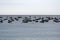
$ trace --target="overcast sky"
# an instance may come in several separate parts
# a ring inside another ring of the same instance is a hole
[[[60,2],[59,4],[60,0],[0,0],[0,13],[18,13],[16,12],[21,13],[60,13]]]

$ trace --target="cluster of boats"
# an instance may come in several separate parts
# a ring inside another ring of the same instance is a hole
[[[60,22],[60,18],[54,17],[38,17],[38,19],[35,15],[32,19],[32,16],[26,17],[16,16],[18,17],[7,17],[3,19],[3,17],[0,17],[0,23],[2,23],[7,20],[8,23],[11,23],[15,21],[20,21],[18,20],[22,18],[22,23],[26,23],[33,22],[39,23],[37,22],[42,23],[49,22],[51,20],[56,23],[59,23]]]

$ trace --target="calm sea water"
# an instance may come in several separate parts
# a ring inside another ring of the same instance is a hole
[[[56,23],[50,23],[38,24],[40,23],[34,24],[18,24],[20,23],[11,24],[5,23],[7,24],[2,23],[4,24],[0,24],[0,40],[60,40],[60,24]]]

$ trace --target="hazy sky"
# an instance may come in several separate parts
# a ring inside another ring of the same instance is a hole
[[[60,0],[0,0],[0,13],[18,13],[16,12],[21,13],[60,13],[60,2],[59,4]]]

